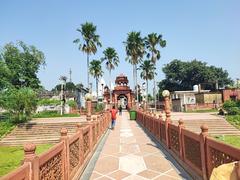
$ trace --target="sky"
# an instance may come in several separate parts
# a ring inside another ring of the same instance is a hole
[[[97,32],[103,45],[96,54],[91,56],[90,59],[100,59],[103,55],[102,51],[108,47],[115,47],[120,59],[120,64],[112,73],[113,81],[117,75],[122,73],[128,76],[132,86],[132,66],[125,61],[126,56],[125,49],[123,42],[127,39],[127,34],[131,31],[140,31],[143,37],[150,33],[155,32],[161,34],[167,42],[167,46],[161,49],[161,57],[157,64],[157,82],[165,78],[162,72],[162,67],[174,59],[179,59],[185,61],[189,61],[195,59],[206,62],[210,65],[221,67],[229,72],[230,77],[235,80],[240,77],[240,1],[236,0],[222,1],[224,0],[204,0],[200,1],[188,0],[123,0],[119,1],[109,0],[88,0],[84,1],[80,0],[73,0],[69,1],[63,0],[43,0],[39,1],[29,0],[2,0],[0,3],[0,48],[9,42],[23,41],[29,45],[34,45],[45,54],[46,67],[40,69],[38,76],[42,84],[46,89],[51,90],[54,86],[60,82],[58,78],[62,75],[69,77],[69,70],[72,69],[72,81],[75,83],[82,83],[86,85],[87,80],[86,55],[79,51],[77,45],[73,44],[73,40],[82,36],[75,30],[87,21],[91,22],[97,26]],[[104,65],[104,78],[108,83],[109,77]],[[94,79],[90,80],[95,84]]]

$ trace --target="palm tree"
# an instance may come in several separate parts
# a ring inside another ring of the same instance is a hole
[[[98,86],[99,78],[103,76],[103,73],[101,65],[101,61],[99,60],[93,60],[90,62],[90,66],[89,71],[92,76],[96,79],[96,85],[97,99],[98,101]]]
[[[99,35],[96,34],[96,26],[89,22],[84,23],[86,24],[81,24],[81,27],[76,30],[81,33],[82,39],[82,41],[78,38],[73,41],[73,42],[78,44],[79,46],[79,50],[87,54],[87,69],[88,71],[87,76],[87,80],[88,88],[90,88],[89,81],[89,57],[91,54],[95,54],[97,51],[97,46],[101,47],[102,46],[100,41],[99,39]]]
[[[132,64],[133,68],[133,74],[134,84],[134,88],[137,87],[137,64],[139,64],[141,61],[145,52],[144,48],[144,39],[141,38],[141,36],[140,32],[137,32],[133,31],[129,33],[128,34],[126,42],[124,42],[127,56],[126,60],[131,64]],[[138,88],[137,88],[136,92],[137,100],[137,104],[138,102]]]
[[[147,58],[151,60],[151,61],[156,67],[156,63],[160,58],[161,57],[160,52],[157,48],[158,45],[163,48],[166,46],[166,41],[162,39],[162,35],[161,34],[159,35],[156,33],[151,33],[150,35],[149,33],[147,37],[145,37],[145,44],[147,51],[148,49]],[[154,78],[154,90],[153,95],[155,99],[155,110],[156,108],[156,85],[155,76]]]
[[[106,67],[109,71],[109,81],[110,97],[110,104],[112,103],[112,99],[111,86],[111,71],[115,69],[115,67],[117,67],[119,62],[119,58],[117,54],[117,53],[114,48],[108,47],[107,49],[103,51],[104,57],[102,58],[102,62],[106,61]]]
[[[149,60],[145,60],[140,66],[140,68],[139,66],[140,70],[142,70],[140,74],[140,77],[145,80],[146,80],[146,102],[148,105],[148,80],[152,80],[154,77],[156,73],[155,72],[156,68],[154,64],[150,61]]]

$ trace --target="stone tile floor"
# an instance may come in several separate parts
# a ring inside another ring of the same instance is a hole
[[[128,117],[128,113],[124,112],[122,116],[118,116],[115,130],[111,130],[111,131],[100,154],[90,178],[92,180],[122,180],[144,180],[148,179],[160,180],[188,179],[191,179],[185,171],[181,168],[167,155],[161,150],[157,144],[153,142],[138,124],[134,121],[130,121]]]

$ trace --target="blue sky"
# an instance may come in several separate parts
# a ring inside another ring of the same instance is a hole
[[[128,31],[141,31],[143,37],[149,33],[154,32],[162,34],[163,38],[167,40],[167,47],[161,50],[161,58],[157,65],[158,76],[157,81],[163,80],[164,76],[161,70],[164,64],[168,63],[174,59],[188,60],[197,59],[227,70],[233,79],[240,78],[240,25],[239,21],[240,17],[240,1],[206,0],[201,1],[185,0],[166,1],[160,0],[125,0],[117,1],[109,0],[95,1],[89,0],[85,1],[77,0],[68,1],[58,0],[49,0],[33,1],[28,0],[18,1],[4,0],[0,2],[0,47],[9,42],[14,42],[21,40],[30,45],[34,45],[39,49],[45,53],[47,66],[39,71],[39,77],[44,87],[51,90],[59,81],[60,75],[68,75],[70,67],[73,73],[72,78],[74,83],[82,82],[86,85],[86,55],[79,51],[76,45],[71,42],[80,35],[76,30],[83,23],[87,21],[93,22],[97,27],[97,32],[100,36],[103,46],[91,59],[97,59],[101,57],[103,50],[107,47],[114,47],[118,52],[120,59],[120,64],[113,73],[114,77],[121,73],[128,75],[131,82],[132,67],[125,60],[125,51],[123,43],[126,39]],[[104,67],[105,73],[104,77],[108,83],[108,74]]]

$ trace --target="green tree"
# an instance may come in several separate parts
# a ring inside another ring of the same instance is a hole
[[[145,45],[148,52],[147,53],[147,58],[151,60],[151,61],[155,66],[156,68],[156,64],[157,60],[159,60],[161,56],[160,52],[161,51],[157,48],[160,47],[164,48],[166,45],[166,40],[164,40],[162,39],[162,35],[155,33],[150,33],[152,34],[148,34],[146,38],[145,36]],[[153,95],[155,99],[155,109],[156,107],[156,86],[155,75],[153,80],[154,86],[154,90]]]
[[[14,119],[14,120],[19,121],[21,121],[29,119],[33,111],[34,112],[36,110],[37,104],[37,98],[36,93],[30,88],[24,87],[19,89],[13,88],[8,90],[4,92],[0,98],[1,99],[0,102],[5,102],[1,104],[4,109],[8,110]]]
[[[166,79],[165,79],[159,83],[159,88],[160,90],[167,89],[171,91],[182,90],[191,90],[193,86],[197,84],[201,84],[202,88],[206,88],[212,90],[216,89],[216,84],[219,84],[219,86],[223,87],[227,85],[231,84],[234,82],[228,77],[228,73],[227,71],[217,67],[213,66],[208,66],[207,63],[195,60],[188,62],[184,62],[180,60],[175,59],[163,68],[163,72],[165,73]]]
[[[140,66],[141,74],[140,72],[140,77],[146,81],[146,94],[147,94],[146,99],[147,105],[148,103],[148,81],[153,79],[156,73],[155,72],[156,68],[154,64],[150,61],[149,60],[145,60]]]
[[[10,84],[17,88],[24,87],[29,87],[34,89],[38,89],[40,86],[40,82],[37,76],[37,74],[39,70],[42,65],[45,65],[45,59],[44,54],[33,46],[28,46],[24,43],[20,40],[16,45],[12,43],[9,43],[4,46],[2,50],[0,55],[1,69],[4,68],[8,75],[5,74],[3,77],[1,73],[1,78],[4,77],[3,81],[7,81],[7,77]]]
[[[66,91],[73,92],[76,90],[76,86],[75,85],[73,82],[67,82],[65,88]],[[57,84],[52,90],[53,91],[61,91],[61,84]]]
[[[103,51],[104,57],[102,58],[102,62],[107,61],[105,62],[106,66],[107,70],[108,68],[109,74],[109,81],[110,97],[110,103],[112,103],[112,99],[111,86],[111,71],[115,69],[115,67],[117,67],[119,62],[119,58],[117,53],[114,48],[109,47]]]
[[[1,91],[10,87],[11,85],[10,81],[11,77],[11,73],[6,64],[4,64],[6,63],[0,60],[0,91]]]
[[[87,54],[87,67],[88,71],[87,76],[87,81],[88,87],[89,89],[89,57],[91,54],[95,54],[97,51],[97,46],[101,47],[102,46],[100,41],[99,39],[100,37],[96,33],[97,28],[93,23],[87,22],[85,24],[81,24],[81,27],[76,30],[81,33],[82,39],[82,41],[78,38],[73,41],[73,42],[78,44],[79,46],[79,50]]]
[[[103,76],[103,73],[101,65],[101,61],[99,60],[94,60],[90,62],[90,68],[89,70],[91,75],[95,78],[96,82],[96,86],[97,98],[98,100],[98,88],[99,78]]]
[[[126,59],[133,67],[133,71],[134,87],[137,87],[137,66],[141,61],[145,52],[144,41],[145,40],[141,37],[141,33],[139,32],[131,31],[133,32],[128,33],[127,39],[125,43],[124,41],[127,58]],[[138,103],[138,90],[134,91],[137,93],[136,95],[137,97],[137,101]]]

